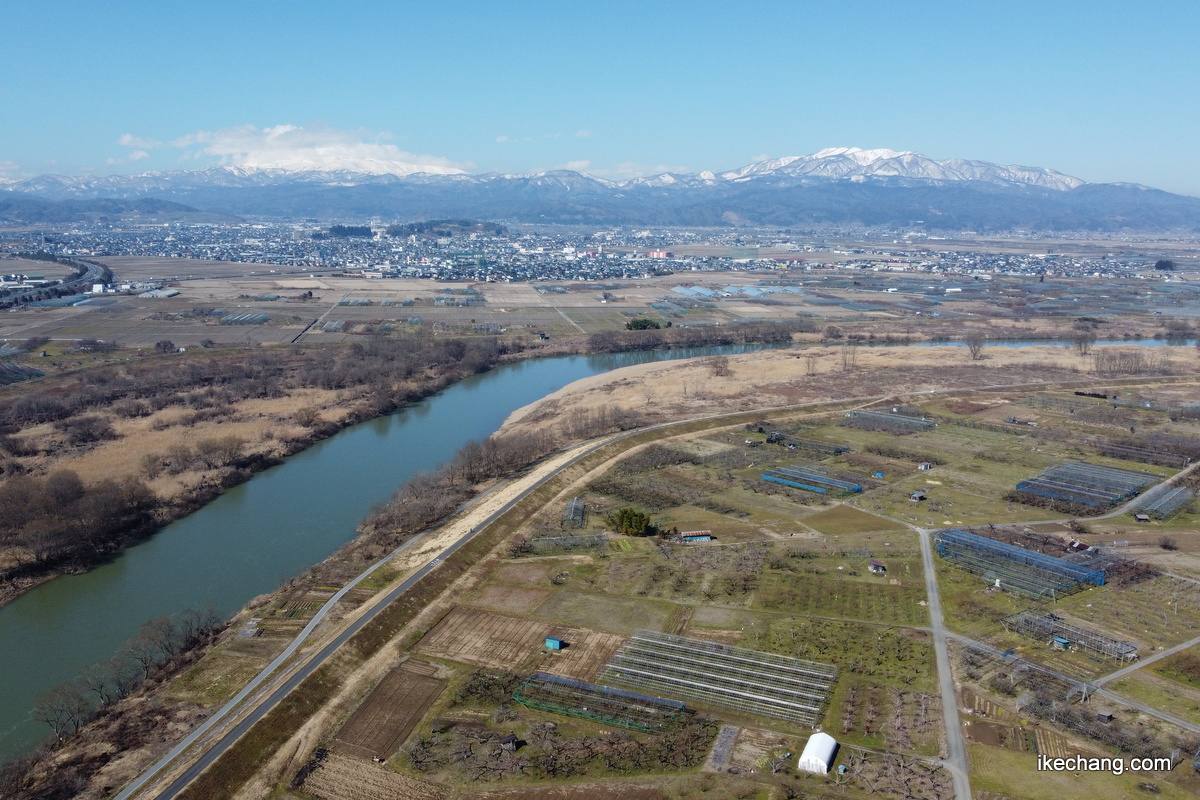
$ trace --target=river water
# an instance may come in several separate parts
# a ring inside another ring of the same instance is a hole
[[[55,685],[74,678],[82,666],[109,658],[146,620],[212,604],[223,616],[234,613],[253,597],[276,589],[281,582],[323,559],[354,536],[357,524],[411,475],[444,464],[464,443],[493,434],[510,413],[582,378],[632,364],[761,349],[761,345],[535,359],[506,365],[469,378],[398,413],[353,426],[261,473],[192,514],[160,529],[153,537],[85,574],[62,576],[40,586],[0,610],[0,761],[35,745],[49,734],[49,729],[28,716],[36,699]]]
[[[63,576],[38,587],[0,611],[0,761],[31,748],[49,734],[49,729],[28,716],[36,699],[55,685],[74,678],[82,666],[112,657],[145,620],[211,604],[224,616],[234,613],[253,597],[274,590],[283,581],[322,560],[355,535],[356,524],[411,475],[444,464],[463,443],[493,434],[511,412],[582,378],[638,363],[763,349],[761,345],[535,359],[506,365],[467,379],[430,398],[394,414],[353,426],[261,473],[192,514],[161,529],[153,537],[85,574]],[[1007,347],[1023,344],[1070,346],[1069,341],[993,342]],[[1135,342],[1098,342],[1104,344],[1164,345],[1164,339]]]

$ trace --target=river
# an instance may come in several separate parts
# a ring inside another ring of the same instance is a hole
[[[716,354],[733,354],[763,347],[729,347],[535,359],[504,365],[466,380],[399,412],[350,427],[232,489],[194,513],[162,528],[151,538],[85,574],[61,576],[38,587],[0,610],[0,761],[31,748],[49,734],[49,729],[28,716],[36,699],[57,684],[72,679],[84,665],[109,658],[146,620],[212,604],[223,615],[233,614],[255,596],[275,590],[281,582],[320,561],[354,536],[357,523],[413,474],[435,468],[449,459],[463,444],[493,434],[510,413],[577,380],[632,364]]]
[[[288,578],[319,562],[355,535],[357,523],[412,475],[444,464],[462,444],[493,434],[510,413],[579,379],[637,363],[764,349],[762,345],[533,359],[505,365],[472,377],[397,413],[353,426],[235,487],[198,511],[161,529],[151,538],[85,574],[62,576],[40,586],[0,610],[0,761],[34,747],[50,730],[28,716],[36,699],[57,684],[72,679],[84,665],[109,658],[146,620],[212,604],[223,615],[233,614],[255,596],[272,591]],[[993,343],[1070,346],[1067,340]],[[1165,339],[1097,344],[1165,345]]]

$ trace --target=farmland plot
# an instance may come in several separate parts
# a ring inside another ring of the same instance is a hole
[[[521,672],[537,669],[547,673],[589,681],[593,679],[603,664],[624,640],[621,636],[497,614],[477,609],[458,607],[423,639],[418,648],[420,652],[436,657],[486,667],[500,668]],[[546,637],[557,638],[566,643],[566,648],[556,652],[547,650],[544,645]]]
[[[386,759],[398,749],[445,687],[445,682],[402,666],[387,675],[367,698],[333,740],[333,749],[340,753],[366,759],[374,757]]]
[[[304,782],[304,791],[323,800],[378,800],[382,798],[403,798],[407,800],[444,800],[448,793],[439,786],[392,772],[383,767],[337,754],[332,752]]]

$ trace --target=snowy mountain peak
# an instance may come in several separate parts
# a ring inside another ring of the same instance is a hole
[[[808,156],[778,158],[755,163],[718,175],[723,180],[738,181],[767,176],[810,179],[863,181],[869,179],[895,179],[938,182],[975,181],[1010,186],[1032,186],[1065,192],[1083,184],[1083,180],[1049,169],[1012,165],[1004,166],[982,161],[957,159],[935,160],[915,152],[851,147],[825,148]]]
[[[522,174],[469,174],[449,166],[409,164],[368,155],[347,166],[312,163],[246,163],[175,172],[149,172],[138,175],[82,176],[45,175],[25,180],[0,180],[0,192],[19,191],[57,199],[76,198],[160,196],[179,197],[195,192],[239,188],[262,189],[279,186],[312,186],[347,187],[401,183],[416,185],[480,185],[508,181],[563,191],[588,192],[622,189],[679,193],[727,184],[807,185],[833,181],[878,182],[907,185],[977,182],[1024,190],[1028,188],[1068,191],[1085,183],[1081,180],[1050,169],[958,159],[935,160],[911,151],[834,146],[806,156],[790,156],[759,161],[734,170],[717,173],[706,171],[693,174],[666,172],[619,182],[570,170],[554,170]]]

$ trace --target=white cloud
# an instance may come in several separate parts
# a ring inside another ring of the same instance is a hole
[[[504,143],[509,141],[509,137],[505,135],[498,135],[495,140],[498,143]]]
[[[579,130],[575,133],[575,137],[580,138],[588,138],[593,136],[593,132],[589,129],[584,128]]]
[[[442,157],[409,153],[383,141],[388,136],[361,131],[344,131],[321,125],[299,126],[285,124],[266,128],[247,125],[212,131],[198,131],[178,138],[169,143],[171,147],[183,150],[185,159],[217,158],[221,165],[292,170],[345,170],[370,173],[403,175],[421,172],[443,174],[456,174],[464,171],[460,166]],[[129,142],[149,142],[128,136]],[[130,159],[146,157],[135,153]]]
[[[10,160],[0,160],[0,177],[11,177],[20,173],[20,166],[17,162]]]
[[[149,153],[145,150],[138,150],[131,151],[126,158],[110,157],[106,159],[105,163],[110,166],[118,165],[128,162],[138,161],[149,157]]]
[[[145,150],[158,148],[163,146],[163,143],[157,140],[149,138],[139,137],[126,133],[121,136],[117,141],[119,145],[140,150]]]
[[[560,168],[563,169],[577,171],[584,171],[589,167],[591,162],[588,160],[575,160],[567,162]]]

